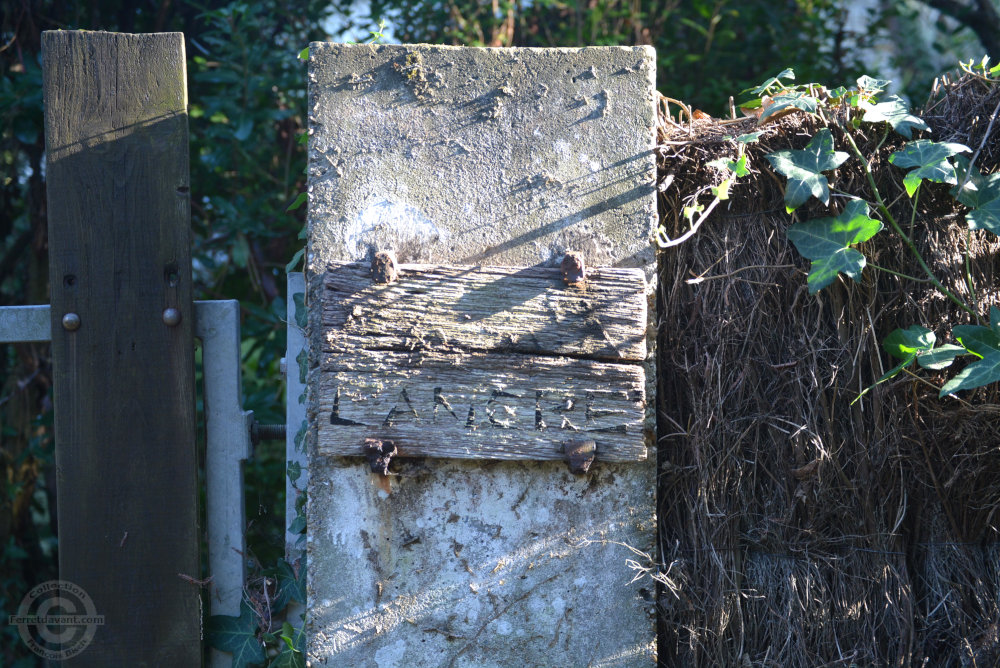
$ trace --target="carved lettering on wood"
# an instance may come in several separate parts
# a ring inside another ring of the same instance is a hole
[[[593,269],[583,284],[567,287],[557,269],[521,269],[399,265],[399,280],[390,284],[373,284],[368,266],[358,263],[333,264],[323,278],[323,353],[318,371],[318,452],[329,456],[362,455],[366,437],[393,441],[401,456],[503,459],[562,460],[565,442],[586,437],[596,442],[598,461],[634,461],[646,458],[645,398],[646,312],[645,280],[639,269]]]

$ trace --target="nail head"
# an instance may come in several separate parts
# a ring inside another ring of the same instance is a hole
[[[64,315],[62,319],[62,325],[65,330],[70,331],[76,331],[80,326],[81,320],[78,314],[70,312]]]
[[[163,322],[167,325],[172,327],[178,325],[181,320],[181,312],[175,308],[168,308],[163,311]]]
[[[371,269],[374,282],[378,284],[388,284],[396,281],[398,277],[395,255],[392,251],[378,251],[373,258]]]
[[[583,254],[576,251],[567,251],[562,261],[560,266],[564,282],[571,285],[583,283],[586,277],[586,267]]]

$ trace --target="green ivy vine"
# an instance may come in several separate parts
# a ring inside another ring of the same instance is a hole
[[[815,84],[794,84],[794,71],[789,68],[747,92],[753,97],[739,106],[758,115],[760,122],[794,112],[814,115],[826,126],[816,132],[803,150],[778,150],[765,156],[773,170],[785,178],[784,203],[789,214],[813,198],[829,207],[831,195],[827,174],[852,159],[858,161],[874,196],[871,202],[848,193],[846,203],[833,215],[793,223],[786,237],[811,264],[807,280],[810,295],[830,286],[841,273],[860,283],[865,267],[930,284],[974,319],[975,324],[953,326],[953,342],[939,343],[933,331],[915,324],[893,330],[882,342],[883,349],[899,363],[858,396],[913,366],[938,372],[964,356],[971,362],[942,385],[939,398],[1000,381],[1000,309],[992,305],[988,314],[979,314],[971,274],[967,273],[969,300],[948,289],[928,265],[907,229],[912,229],[923,184],[929,182],[951,185],[950,195],[966,208],[965,220],[969,230],[985,230],[1000,237],[1000,173],[982,175],[975,165],[976,154],[966,145],[913,137],[913,132],[930,133],[932,129],[897,95],[880,96],[890,82],[861,76],[854,87],[829,90]],[[850,132],[864,125],[885,124],[885,133],[875,150],[883,145],[891,131],[909,140],[890,155],[889,162],[901,170],[902,185],[909,199],[912,215],[906,227],[892,215],[871,171],[869,161],[855,143]],[[713,200],[706,206],[696,203],[683,210],[691,229],[678,239],[668,239],[662,226],[658,232],[661,248],[678,244],[692,235],[719,201],[727,199],[732,182],[748,173],[745,145],[759,140],[760,132],[737,137],[739,152],[736,158],[715,160],[710,165],[728,174],[721,185],[712,189]],[[927,277],[919,278],[869,263],[857,246],[888,229],[900,237]],[[961,64],[965,72],[994,83],[1000,80],[1000,65],[991,67],[987,57],[980,62]],[[836,150],[831,125],[841,130],[849,152]],[[997,116],[995,111],[987,135]]]

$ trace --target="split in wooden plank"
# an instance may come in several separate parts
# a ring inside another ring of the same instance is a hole
[[[385,350],[494,351],[618,361],[642,362],[646,357],[647,298],[645,277],[640,269],[590,268],[584,285],[565,285],[559,269],[443,266],[439,265],[398,265],[399,280],[388,284],[373,283],[369,266],[361,263],[333,263],[323,277],[323,320],[325,351]]]
[[[318,454],[330,456],[364,455],[362,447],[366,437],[393,441],[402,456],[448,457],[452,458],[554,460],[562,459],[564,442],[587,437],[597,442],[597,461],[636,461],[645,459],[649,434],[644,432],[645,402],[645,373],[642,365],[610,363],[562,357],[473,353],[401,352],[356,350],[351,354],[325,354],[313,380],[318,391]]]

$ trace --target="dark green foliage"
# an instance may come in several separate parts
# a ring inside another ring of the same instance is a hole
[[[487,3],[426,1],[410,2],[376,0],[371,3],[372,19],[387,18],[398,41],[497,46],[561,46],[650,44],[657,48],[658,87],[664,94],[721,116],[726,110],[728,97],[792,63],[804,80],[843,80],[855,77],[860,70],[856,48],[847,48],[847,36],[841,26],[845,4],[834,0],[794,0],[786,3],[763,0],[694,0],[690,2],[663,1],[635,3],[622,0],[596,0],[589,2],[499,2],[496,11]]]

